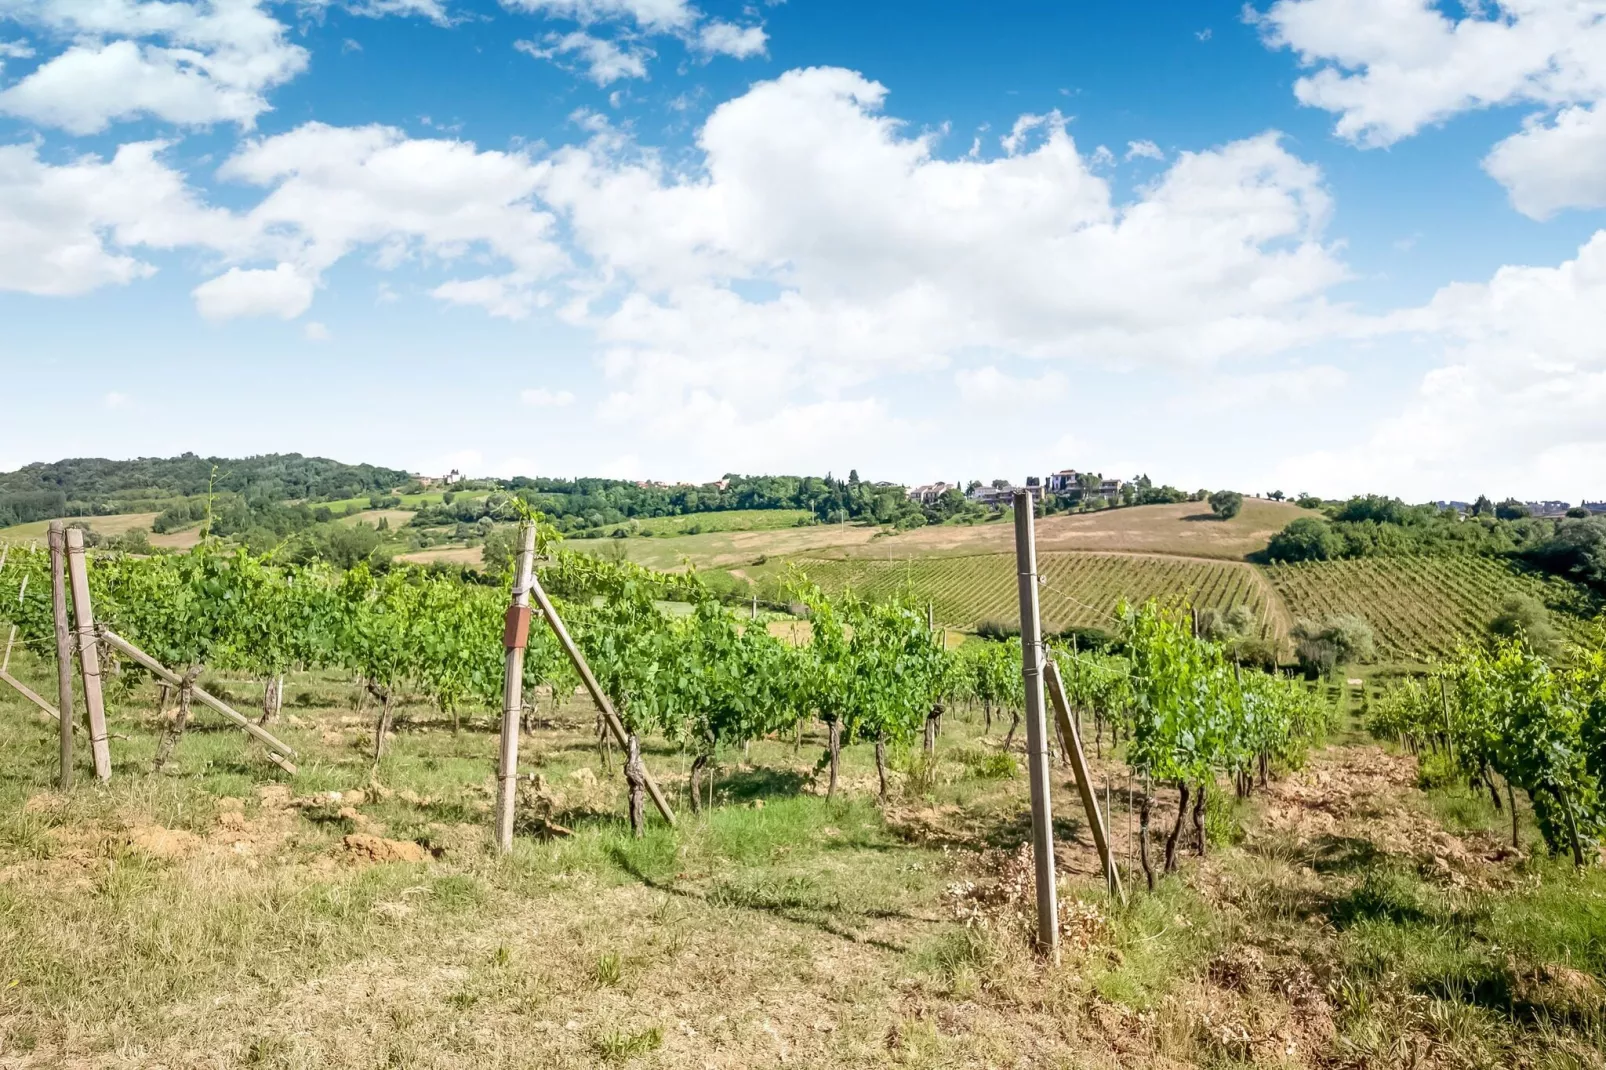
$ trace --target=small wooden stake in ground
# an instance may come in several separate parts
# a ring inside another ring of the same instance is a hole
[[[628,747],[627,734],[610,701],[598,682],[543,589],[536,574],[532,573],[529,584],[531,593],[547,622],[603,716],[609,732],[622,748]],[[642,762],[642,774],[647,792],[665,821],[673,828],[676,823],[673,812],[651,773]]]
[[[66,560],[66,525],[63,520],[51,521],[48,533],[48,541],[52,583],[52,598],[57,656],[59,749],[59,788],[64,792],[71,789],[73,776],[73,723],[72,644],[67,605]]]
[[[1059,952],[1056,881],[1049,788],[1049,768],[1044,711],[1043,650],[1041,639],[1034,524],[1034,499],[1030,491],[1017,491],[1014,496],[1017,564],[1026,713],[1026,753],[1030,780],[1039,949],[1052,960],[1057,960]]]
[[[1066,736],[1077,787],[1106,877],[1107,887],[1124,902],[1125,898],[1106,832],[1106,819],[1100,813],[1076,722],[1070,716],[1069,707],[1057,665],[1052,659],[1047,659],[1044,671],[1048,694],[1053,704],[1061,732]]]
[[[520,552],[504,637],[505,655],[503,705],[498,773],[495,832],[498,849],[504,853],[512,851],[516,795],[519,729],[523,703],[523,669],[529,629],[530,597],[536,534],[534,525],[526,522],[520,530]]]
[[[68,566],[78,653],[89,727],[90,742],[95,776],[102,784],[110,780],[111,768],[102,688],[98,641],[96,635],[85,559],[82,528],[68,528],[65,533]]]

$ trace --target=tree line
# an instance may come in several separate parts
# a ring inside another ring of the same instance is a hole
[[[1590,516],[1581,509],[1559,518],[1534,518],[1517,502],[1464,513],[1431,505],[1409,505],[1398,499],[1369,495],[1317,507],[1312,516],[1297,518],[1271,538],[1264,556],[1271,562],[1287,562],[1412,555],[1477,554],[1508,557],[1606,593],[1606,516]]]

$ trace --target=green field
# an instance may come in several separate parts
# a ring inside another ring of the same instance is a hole
[[[411,511],[416,511],[426,506],[441,504],[445,491],[430,491],[417,494],[395,495],[401,499],[401,508]],[[351,498],[326,502],[309,503],[315,508],[326,506],[337,514],[349,508],[368,510],[371,496],[365,495]],[[460,495],[461,500],[483,499],[488,493],[483,492],[465,492]]]
[[[1469,555],[1438,557],[1369,558],[1269,566],[1263,570],[1293,616],[1317,619],[1339,613],[1362,615],[1373,626],[1381,655],[1397,658],[1432,658],[1449,653],[1459,644],[1479,637],[1507,597],[1529,595],[1548,605],[1563,634],[1580,632],[1584,618],[1597,609],[1576,587],[1561,580],[1535,577],[1493,558]]]
[[[811,521],[814,515],[806,510],[754,510],[717,511],[673,516],[638,518],[614,524],[603,524],[600,530],[609,533],[619,530],[638,537],[670,537],[734,531],[769,531],[794,528]]]
[[[1168,605],[1225,608],[1246,604],[1279,635],[1281,622],[1267,587],[1248,564],[1151,555],[1052,552],[1041,554],[1043,620],[1046,628],[1058,630],[1074,626],[1114,629],[1113,611],[1122,600],[1137,604],[1152,598]],[[940,622],[966,628],[987,620],[1019,625],[1018,596],[1014,556],[1005,553],[971,556],[927,558],[899,562],[857,558],[845,560],[806,560],[795,562],[811,579],[833,594],[849,588],[871,597],[882,597],[907,588],[918,601],[930,601]]]

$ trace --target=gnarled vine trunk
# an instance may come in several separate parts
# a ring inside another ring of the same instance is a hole
[[[373,762],[377,765],[382,759],[391,729],[394,709],[394,689],[381,687],[371,683],[368,687],[381,704],[380,714],[376,721],[373,752]]]
[[[1519,839],[1519,817],[1515,800],[1513,787],[1508,779],[1506,783],[1507,800],[1511,818],[1512,828],[1512,846],[1515,851],[1520,848]]]
[[[1155,875],[1150,856],[1150,829],[1152,802],[1152,792],[1146,780],[1140,804],[1139,817],[1139,841],[1138,845],[1140,862],[1145,875],[1148,889],[1153,892],[1155,885]]]
[[[840,733],[841,729],[840,722],[833,718],[828,724],[828,744],[829,776],[827,798],[834,798],[838,783],[841,738]]]
[[[695,814],[701,812],[701,785],[703,772],[710,762],[710,755],[701,752],[692,761],[689,777],[689,794],[691,810]]]
[[[638,839],[644,836],[645,817],[644,813],[645,779],[645,770],[640,757],[639,742],[637,735],[633,732],[627,736],[624,773],[629,789],[629,817],[633,835]]]
[[[879,782],[879,796],[884,801],[888,798],[889,791],[888,768],[887,770],[885,739],[883,735],[878,735],[875,742],[875,758]]]
[[[1193,828],[1196,839],[1196,848],[1198,856],[1202,858],[1206,856],[1207,848],[1205,821],[1207,798],[1207,783],[1201,782],[1198,786],[1193,808],[1192,820]]]
[[[1177,781],[1179,800],[1175,821],[1166,839],[1164,861],[1164,872],[1169,874],[1177,871],[1177,863],[1176,850],[1182,828],[1187,814],[1190,797],[1190,790],[1186,781]]]
[[[267,677],[264,684],[264,694],[262,710],[262,714],[258,722],[259,726],[266,726],[272,722],[282,710],[283,700],[284,677],[280,675]]]
[[[161,689],[159,701],[159,717],[162,721],[162,733],[153,762],[152,774],[160,774],[171,758],[186,729],[191,707],[191,685],[198,674],[198,669],[184,675],[177,690],[178,708],[170,721],[168,717],[173,690],[165,686]]]

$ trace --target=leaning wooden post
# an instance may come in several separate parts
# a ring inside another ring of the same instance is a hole
[[[542,587],[536,574],[532,573],[529,584],[531,593],[547,622],[603,716],[607,728],[621,748],[627,748],[627,734],[610,701],[601,687]],[[676,825],[674,814],[661,790],[650,772],[643,762],[642,771],[645,786],[657,809],[671,828]]]
[[[98,645],[93,616],[84,550],[82,528],[68,527],[66,533],[67,558],[78,652],[86,706],[94,771],[97,780],[103,783],[110,781],[111,769],[102,688]]]
[[[1071,717],[1062,679],[1055,661],[1050,657],[1045,664],[1044,675],[1049,697],[1054,707],[1061,732],[1066,736],[1067,747],[1075,775],[1076,784],[1105,874],[1107,887],[1124,902],[1125,898],[1107,834],[1107,818],[1101,814],[1082,746],[1079,730]]]
[[[67,604],[66,563],[66,523],[56,519],[49,525],[48,536],[56,648],[57,654],[60,771],[59,786],[63,792],[71,789],[73,777],[73,722],[72,643]]]
[[[521,544],[511,602],[507,613],[504,634],[505,659],[503,707],[497,786],[495,832],[498,849],[505,854],[512,850],[517,783],[518,745],[523,703],[523,669],[530,622],[530,591],[536,535],[535,525],[527,522],[520,528]]]
[[[1034,500],[1029,490],[1014,494],[1017,564],[1026,715],[1027,755],[1030,785],[1039,949],[1050,958],[1057,961],[1059,950],[1055,864],[1049,789],[1049,768],[1044,711],[1043,650],[1040,634],[1040,614],[1034,528]]]

